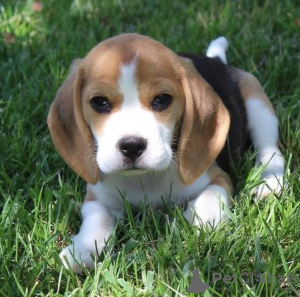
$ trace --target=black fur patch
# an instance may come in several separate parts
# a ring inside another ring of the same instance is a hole
[[[217,162],[222,169],[228,171],[230,167],[230,162],[236,160],[246,148],[249,138],[247,127],[247,116],[243,98],[239,89],[238,80],[235,68],[227,65],[217,58],[211,58],[195,54],[187,54],[181,53],[178,55],[191,60],[197,70],[206,81],[210,84],[213,89],[219,96],[228,110],[230,115],[231,122],[226,144],[217,158]]]

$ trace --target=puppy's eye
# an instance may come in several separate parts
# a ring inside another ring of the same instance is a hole
[[[152,104],[152,109],[155,111],[161,111],[166,109],[171,103],[173,98],[172,97],[170,94],[163,93],[155,96],[153,100],[151,106]]]
[[[109,113],[111,109],[111,105],[107,98],[103,96],[95,96],[97,97],[93,97],[90,101],[90,103],[94,110],[100,113]]]

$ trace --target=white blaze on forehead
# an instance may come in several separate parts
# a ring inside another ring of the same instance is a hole
[[[128,64],[126,64],[122,65],[118,82],[120,92],[123,94],[124,101],[123,102],[123,107],[135,105],[140,102],[139,101],[139,97],[138,90],[135,73],[136,71],[136,59],[135,59]]]

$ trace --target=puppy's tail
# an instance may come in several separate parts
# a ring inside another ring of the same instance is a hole
[[[226,38],[222,36],[221,36],[211,42],[207,50],[206,55],[208,57],[214,58],[218,58],[225,64],[227,64],[226,53],[227,47],[228,49],[228,42]]]

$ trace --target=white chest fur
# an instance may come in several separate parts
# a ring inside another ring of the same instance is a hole
[[[142,203],[151,203],[154,207],[158,207],[162,205],[164,200],[173,200],[176,204],[180,204],[187,200],[193,200],[210,182],[209,176],[205,173],[190,185],[183,184],[178,175],[177,167],[171,166],[167,170],[159,172],[148,172],[144,174],[127,176],[121,173],[109,175],[103,181],[99,181],[96,185],[90,185],[89,189],[92,191],[94,197],[105,206],[114,208],[115,209],[122,209],[124,203],[123,199],[125,196],[131,205],[138,206]]]

